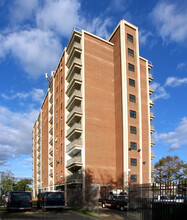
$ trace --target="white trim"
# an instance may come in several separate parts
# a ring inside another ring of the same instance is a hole
[[[127,96],[127,79],[126,60],[126,54],[125,35],[125,25],[124,20],[121,20],[120,25],[120,36],[121,54],[121,76],[122,94],[122,111],[123,129],[122,127],[123,133],[123,188],[126,188],[128,185],[128,115]]]
[[[136,28],[136,44],[137,58],[136,56],[137,60],[137,69],[138,85],[138,101],[139,117],[139,148],[140,150],[139,155],[140,153],[139,160],[139,184],[142,184],[142,115],[141,106],[142,108],[141,101],[141,84],[140,69],[139,52],[139,43],[138,32],[138,28]]]
[[[52,111],[53,119],[53,126],[52,124],[53,128],[53,157],[52,155],[53,159],[53,168],[52,166],[53,171],[53,175],[52,179],[53,183],[52,190],[54,190],[54,181],[56,174],[55,176],[54,169],[55,164],[54,161],[54,156],[56,152],[55,153],[54,145],[55,141],[54,134],[54,127],[55,113],[54,111],[55,107],[55,80],[54,76],[52,76],[53,84],[53,95],[52,93],[53,97],[53,113]],[[48,152],[49,154],[49,151]],[[49,173],[48,174],[49,176]]]
[[[85,33],[91,36],[104,42],[108,44],[113,46],[115,44],[111,42],[109,42],[109,41],[95,35],[87,31],[83,30],[83,33]]]
[[[150,123],[150,111],[149,96],[149,80],[148,65],[148,59],[146,62],[146,71],[147,87],[147,98],[148,114],[148,144],[149,142],[148,147],[149,161],[148,160],[149,166],[149,183],[151,183],[151,138],[150,125],[151,121]]]
[[[81,41],[82,47],[82,53],[81,57],[82,61],[82,68],[81,72],[82,76],[82,107],[83,112],[82,117],[82,153],[81,151],[82,155],[82,159],[83,167],[82,165],[83,179],[83,185],[82,187],[84,192],[85,188],[85,56],[84,43],[86,42],[84,42],[85,33],[89,33],[82,30],[82,37]],[[84,194],[83,197],[85,196]]]

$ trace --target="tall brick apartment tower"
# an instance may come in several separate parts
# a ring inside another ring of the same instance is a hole
[[[42,105],[40,113],[33,128],[33,165],[34,195],[41,190],[51,190],[59,188],[63,190],[70,188],[84,188],[93,184],[101,187],[109,185],[116,189],[121,189],[125,190],[129,184],[138,183],[151,183],[151,159],[155,158],[150,146],[155,145],[150,133],[155,131],[150,122],[154,117],[150,109],[154,104],[149,95],[153,92],[148,83],[154,79],[150,73],[152,66],[147,60],[139,56],[138,28],[122,19],[107,41],[83,30],[79,31],[74,30],[68,44],[63,53],[56,70],[52,72],[49,84],[49,88]]]

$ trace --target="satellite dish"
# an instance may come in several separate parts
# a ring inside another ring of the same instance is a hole
[[[50,78],[49,77],[48,73],[45,74],[46,79]]]

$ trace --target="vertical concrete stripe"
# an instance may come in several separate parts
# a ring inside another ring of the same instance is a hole
[[[138,84],[138,101],[139,117],[139,148],[140,150],[139,155],[140,153],[139,160],[139,183],[142,184],[142,149],[143,151],[142,146],[142,116],[141,105],[142,107],[141,102],[141,84],[140,69],[139,52],[139,43],[138,32],[138,28],[136,28],[136,43],[137,59],[137,68]]]
[[[82,47],[82,53],[81,57],[82,61],[82,68],[81,72],[82,76],[82,98],[83,96],[82,103],[82,107],[83,111],[82,118],[82,145],[83,143],[82,150],[82,158],[83,168],[82,166],[83,174],[83,192],[85,188],[85,149],[86,145],[85,140],[85,61],[84,63],[85,59],[84,46],[85,41],[84,39],[85,33],[82,29],[82,37],[81,41]]]
[[[122,90],[122,111],[123,129],[123,186],[125,189],[128,185],[128,121],[127,94],[127,81],[126,62],[126,55],[125,36],[125,23],[123,19],[120,23],[120,35],[121,53],[121,72]]]

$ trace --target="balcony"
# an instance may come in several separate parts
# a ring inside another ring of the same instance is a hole
[[[82,133],[82,124],[76,123],[74,125],[67,130],[67,134],[66,137],[69,138],[74,134],[77,133]]]
[[[149,95],[153,94],[153,92],[154,92],[152,87],[150,85],[149,88]]]
[[[155,171],[155,167],[152,163],[151,165],[151,173],[154,173]]]
[[[80,66],[81,64],[82,66],[81,59],[81,51],[76,49],[73,50],[73,51],[68,57],[66,64],[66,65],[69,69],[70,67],[73,63],[78,62]],[[76,58],[76,62],[75,60]]]
[[[81,43],[80,45],[81,41],[81,36],[83,35],[79,32],[74,30],[74,31],[70,40],[67,46],[67,49],[66,50],[69,55],[70,53],[70,51],[75,47],[77,47],[81,49]]]
[[[49,158],[49,164],[52,168],[53,166],[53,157]]]
[[[37,149],[38,152],[40,152],[41,146],[40,148],[40,144]]]
[[[51,136],[50,139],[49,143],[51,144],[49,145],[53,145],[53,136]]]
[[[155,154],[154,151],[151,151],[151,159],[154,159],[155,158]]]
[[[37,166],[40,167],[40,161],[38,161]]]
[[[75,90],[69,98],[67,102],[67,106],[66,107],[69,112],[74,106],[79,106],[81,102],[82,98],[82,94],[81,91],[77,90]]]
[[[154,140],[155,139],[151,138],[151,146],[154,146],[155,144]]]
[[[53,181],[51,179],[50,184],[51,187],[53,185]]]
[[[73,123],[74,122],[75,123],[76,122],[76,118],[78,118],[79,121],[81,116],[82,118],[82,108],[80,107],[75,106],[68,115],[67,118],[66,124],[67,123],[69,125]]]
[[[154,105],[154,103],[152,99],[149,99],[150,108],[151,107],[155,106]]]
[[[151,73],[149,73],[149,81],[150,83],[153,79],[153,77]]]
[[[39,145],[40,141],[40,137],[39,136],[37,142]]]
[[[82,148],[82,140],[80,139],[75,139],[75,140],[66,146],[66,153],[67,153],[72,157],[79,152]]]
[[[53,177],[53,169],[50,169],[49,176]]]
[[[50,115],[49,119],[49,123],[52,124],[53,122],[53,115]]]
[[[53,133],[53,126],[51,125],[49,125],[50,127],[49,131],[52,136]]]
[[[71,175],[67,176],[66,181],[68,183],[82,183],[83,182],[83,178],[82,174],[81,174],[77,172],[78,173],[75,173]]]
[[[69,97],[70,96],[72,92],[76,89],[76,90],[80,90],[81,85],[82,83],[82,79],[81,74],[79,74],[75,73],[73,76],[73,77],[70,82],[67,88],[66,93]]]
[[[150,112],[150,120],[153,120],[155,118],[153,112]]]
[[[72,158],[67,161],[67,163],[66,168],[70,170],[73,170],[81,167],[82,165],[82,160],[81,156],[76,156]]]
[[[149,70],[153,68],[152,62],[150,61],[148,61],[148,68]]]
[[[39,153],[37,157],[38,159],[39,161],[41,156]]]
[[[81,65],[83,64],[75,62],[74,62],[69,69],[67,73],[66,79],[69,83],[74,76],[74,74],[77,74],[75,73],[80,74],[81,74]]]
[[[66,64],[70,62],[70,60],[73,55],[73,53],[74,55],[77,50],[80,54],[82,50],[82,49],[80,41],[78,42],[74,41],[71,46],[71,50],[70,51],[68,50],[69,51],[68,56],[68,58]]]
[[[52,105],[53,102],[53,94],[51,94],[49,101]]]
[[[49,149],[49,153],[52,157],[53,153],[53,147],[50,147]]]
[[[155,132],[154,126],[152,125],[150,126],[151,132],[151,133]]]
[[[52,104],[49,110],[49,111],[52,115],[53,111],[53,106]]]

